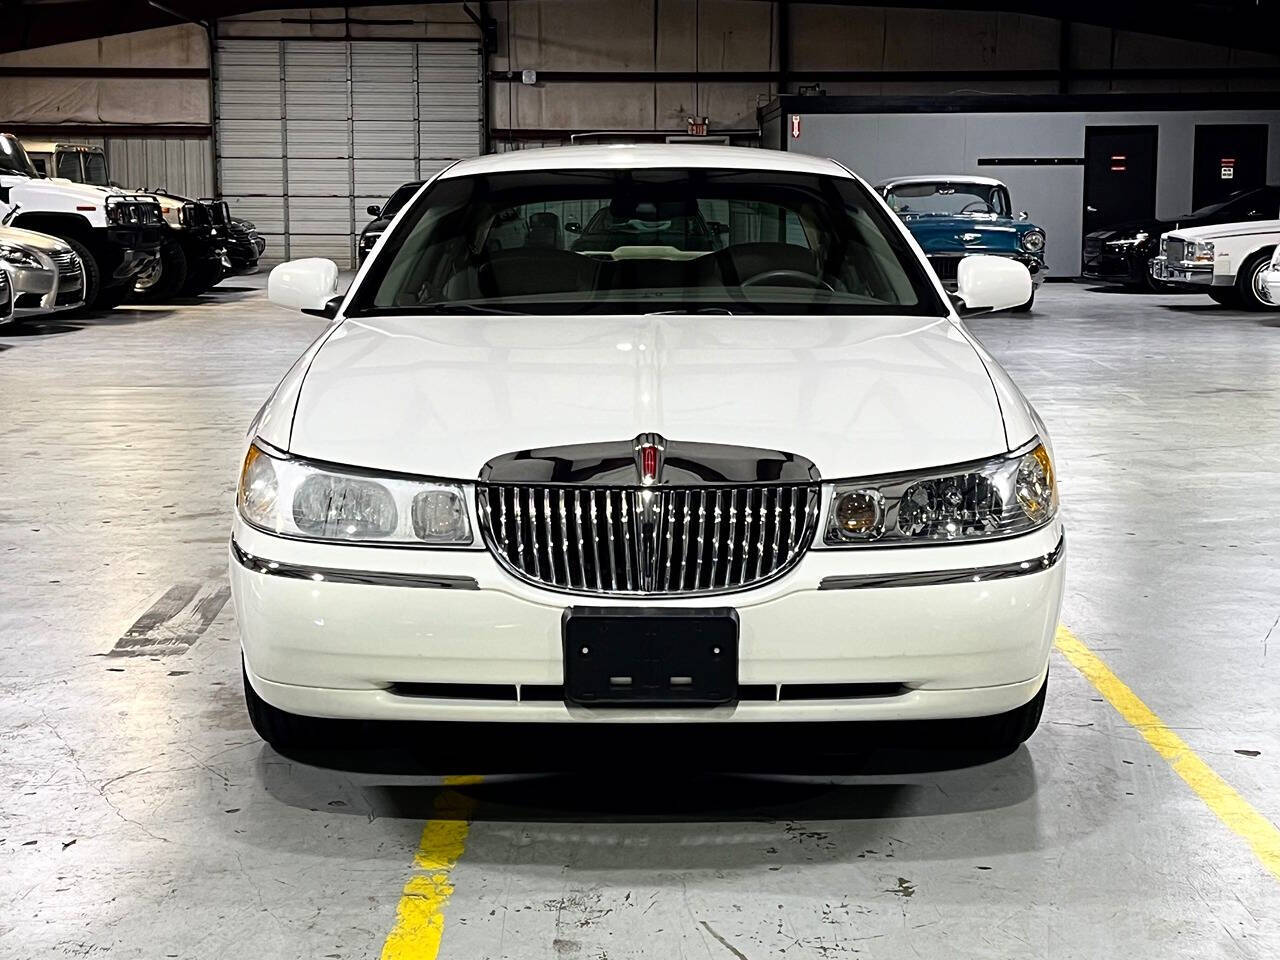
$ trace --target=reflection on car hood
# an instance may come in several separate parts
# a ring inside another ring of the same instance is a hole
[[[1272,234],[1280,233],[1280,220],[1262,220],[1239,223],[1228,223],[1178,229],[1174,232],[1179,238],[1195,240],[1208,240],[1255,235]]]
[[[41,233],[24,229],[0,226],[0,243],[5,243],[29,247],[47,255],[66,252],[71,249],[66,243],[55,237]]]
[[[1155,220],[1136,220],[1118,223],[1086,234],[1088,238],[1104,240],[1129,238],[1141,232],[1157,236],[1161,233],[1173,228],[1172,222]]]
[[[934,317],[661,316],[387,317],[346,319],[318,351],[302,384],[288,448],[301,456],[373,468],[461,478],[475,477],[485,462],[498,454],[545,446],[626,439],[651,430],[673,439],[774,448],[810,457],[826,477],[865,475],[969,460],[1006,450],[1003,422],[988,372],[973,346],[949,320]]]

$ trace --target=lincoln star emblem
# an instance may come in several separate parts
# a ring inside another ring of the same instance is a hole
[[[660,481],[664,455],[665,440],[660,436],[651,432],[637,437],[635,443],[635,455],[636,465],[641,484],[645,486],[650,486]]]
[[[970,244],[979,242],[982,238],[981,234],[972,232],[968,232],[959,235],[958,237],[964,244]]]

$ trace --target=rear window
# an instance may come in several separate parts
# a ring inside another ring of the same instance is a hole
[[[461,306],[507,312],[642,312],[712,308],[738,312],[791,313],[913,313],[937,315],[945,311],[916,255],[910,250],[897,225],[867,190],[850,178],[756,170],[655,168],[627,170],[547,170],[440,179],[405,214],[355,295],[350,312],[437,312]]]

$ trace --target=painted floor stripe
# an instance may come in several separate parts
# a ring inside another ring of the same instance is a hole
[[[454,891],[449,875],[463,852],[475,803],[474,799],[455,790],[444,789],[434,803],[434,818],[425,824],[414,860],[415,872],[405,885],[397,908],[396,921],[383,946],[380,960],[434,960],[438,956],[445,922],[444,909]],[[453,776],[444,778],[445,786],[462,786],[481,782],[480,776]]]
[[[1251,805],[1203,760],[1175,733],[1091,650],[1064,626],[1059,626],[1055,640],[1056,647],[1169,764],[1223,823],[1247,842],[1264,867],[1280,881],[1280,829]]]

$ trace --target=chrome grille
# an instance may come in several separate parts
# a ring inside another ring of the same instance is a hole
[[[781,575],[798,561],[809,546],[817,524],[819,489],[818,484],[684,487],[617,487],[562,485],[479,484],[477,490],[481,531],[490,550],[508,571],[526,581],[572,593],[594,595],[684,595],[718,593],[748,588]]]
[[[72,251],[68,251],[51,254],[58,276],[58,288],[54,306],[67,306],[79,302],[83,299],[84,281],[83,268],[80,260]]]
[[[953,282],[957,280],[959,263],[963,256],[929,256],[929,261],[941,282]]]
[[[1185,260],[1186,256],[1185,241],[1171,237],[1166,241],[1166,256],[1169,263],[1177,263]]]

